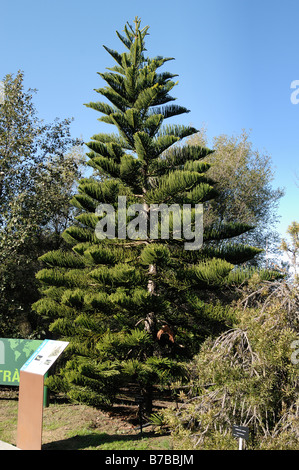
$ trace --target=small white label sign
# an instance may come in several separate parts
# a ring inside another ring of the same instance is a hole
[[[40,375],[44,375],[62,353],[69,343],[68,342],[51,340],[44,340],[40,346],[26,362],[20,370],[33,373]]]

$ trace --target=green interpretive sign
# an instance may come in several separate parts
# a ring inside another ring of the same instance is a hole
[[[19,386],[20,369],[21,369],[28,359],[38,348],[43,342],[42,340],[12,339],[14,338],[0,338],[0,385]]]

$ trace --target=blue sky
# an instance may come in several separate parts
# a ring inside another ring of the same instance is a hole
[[[71,133],[88,141],[94,133],[111,131],[97,121],[97,113],[82,104],[100,99],[93,89],[104,85],[97,73],[114,64],[102,45],[122,51],[122,46],[114,31],[122,31],[126,21],[132,23],[136,15],[141,17],[143,25],[150,25],[147,47],[149,56],[161,55],[176,58],[167,64],[167,70],[179,74],[179,84],[172,93],[177,99],[177,103],[187,107],[191,111],[188,115],[179,117],[178,123],[191,124],[199,129],[205,124],[209,139],[221,134],[238,135],[244,129],[251,132],[251,139],[254,148],[271,155],[275,172],[274,187],[284,187],[286,193],[280,204],[279,213],[281,220],[277,228],[284,237],[288,224],[299,219],[299,189],[295,183],[295,173],[299,173],[299,104],[291,103],[291,83],[299,78],[299,0],[153,0],[149,2],[132,0],[116,0],[112,2],[99,0],[12,0],[3,2],[0,11],[0,80],[8,73],[16,73],[19,69],[24,71],[26,88],[37,88],[38,92],[34,99],[40,117],[49,122],[56,118],[75,117]]]

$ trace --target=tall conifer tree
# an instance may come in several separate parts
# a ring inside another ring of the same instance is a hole
[[[95,134],[89,143],[88,163],[94,170],[94,176],[81,181],[78,193],[72,201],[80,211],[76,224],[66,230],[63,236],[72,248],[68,251],[56,251],[48,253],[42,257],[46,267],[37,274],[43,285],[43,297],[33,306],[49,323],[53,336],[70,340],[68,361],[58,376],[49,380],[49,387],[66,390],[70,398],[94,404],[110,403],[121,387],[130,383],[135,385],[144,396],[149,412],[152,404],[152,390],[155,383],[166,383],[184,375],[184,364],[198,349],[198,345],[206,336],[220,331],[228,321],[226,307],[213,306],[203,300],[206,289],[215,290],[242,275],[234,266],[251,258],[260,250],[250,247],[225,244],[223,248],[213,247],[213,240],[232,238],[251,228],[241,223],[208,228],[204,231],[204,245],[198,250],[185,250],[185,237],[175,237],[175,218],[170,216],[170,238],[163,237],[163,222],[158,222],[158,239],[149,237],[150,219],[158,205],[192,205],[193,231],[195,219],[194,206],[215,197],[215,189],[205,174],[209,166],[204,160],[212,151],[206,148],[174,145],[198,131],[192,127],[174,124],[165,124],[166,120],[188,112],[186,108],[173,103],[174,98],[169,94],[175,85],[174,74],[159,70],[170,58],[146,58],[145,40],[149,27],[142,28],[137,17],[133,26],[126,24],[124,34],[116,33],[126,50],[123,54],[104,46],[117,64],[98,75],[106,82],[106,86],[95,90],[105,98],[105,102],[93,102],[86,105],[101,113],[100,122],[113,125],[118,132]],[[125,197],[127,206],[136,204],[144,210],[137,226],[136,215],[127,213],[125,220],[120,208],[120,196]],[[142,221],[146,221],[146,234],[139,232]],[[107,228],[101,240],[99,227]],[[112,219],[108,219],[109,207],[113,207]],[[115,221],[115,234],[113,224],[109,227],[109,220]]]

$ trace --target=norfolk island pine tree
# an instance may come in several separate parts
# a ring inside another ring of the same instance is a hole
[[[147,221],[150,217],[153,204],[193,204],[201,204],[217,195],[212,183],[205,174],[210,166],[203,159],[213,151],[207,148],[174,145],[197,131],[194,127],[179,125],[165,125],[164,121],[188,112],[187,108],[174,104],[170,92],[175,85],[174,74],[158,70],[171,58],[145,58],[145,40],[149,27],[141,28],[140,20],[136,18],[133,26],[125,24],[124,35],[116,33],[126,51],[121,53],[104,46],[117,64],[98,75],[106,82],[106,86],[95,90],[107,100],[86,105],[102,114],[98,121],[115,126],[118,132],[95,134],[88,144],[88,165],[94,169],[94,175],[81,181],[73,203],[79,211],[76,224],[65,231],[63,237],[71,248],[47,253],[41,257],[46,266],[36,275],[41,282],[42,297],[32,306],[48,325],[53,337],[70,341],[59,373],[49,378],[47,384],[53,390],[65,392],[70,399],[98,406],[111,404],[121,388],[133,384],[145,400],[147,412],[151,412],[153,385],[168,384],[184,377],[186,373],[185,365],[198,350],[199,345],[206,336],[225,327],[227,307],[209,305],[202,300],[202,294],[208,289],[215,290],[244,276],[243,271],[234,268],[255,256],[260,250],[256,248],[225,243],[222,248],[213,246],[213,240],[228,240],[252,228],[238,223],[205,228],[203,246],[197,250],[184,250],[185,240],[170,235],[169,239],[161,238],[161,223],[158,239],[151,239],[147,234],[142,238],[118,238],[118,196],[125,196],[127,205],[141,204]],[[115,208],[116,236],[99,238],[96,228],[106,215],[96,210],[103,202]],[[133,219],[128,214],[126,223]]]

